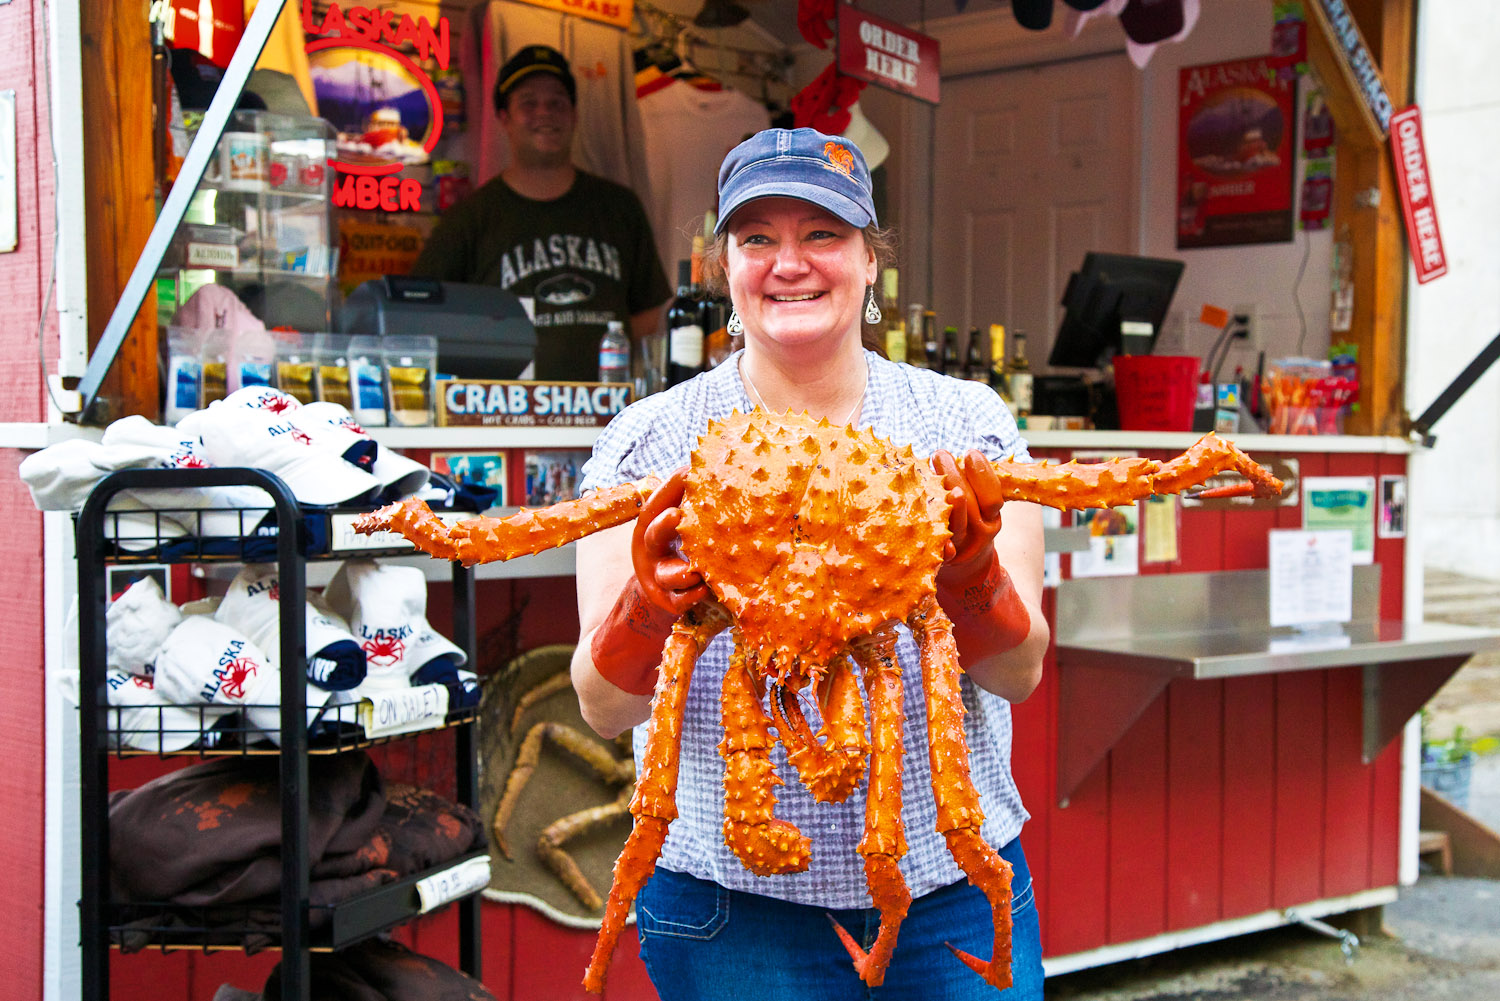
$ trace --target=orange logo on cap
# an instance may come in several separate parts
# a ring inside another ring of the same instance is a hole
[[[854,165],[854,161],[851,151],[847,148],[830,141],[825,144],[824,150],[825,154],[834,167],[847,176],[851,176]]]

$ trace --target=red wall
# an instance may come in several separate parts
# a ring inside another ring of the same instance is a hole
[[[40,998],[43,989],[44,889],[44,635],[42,593],[42,520],[15,471],[25,453],[0,448],[0,510],[5,511],[7,558],[0,566],[0,693],[0,816],[6,817],[6,836],[0,840],[0,924],[10,930],[8,947],[0,952],[0,981],[6,998]],[[44,419],[36,335],[53,235],[53,184],[48,144],[47,71],[43,4],[21,0],[0,7],[0,89],[16,91],[16,124],[18,247],[0,257],[0,386],[0,422],[36,422]],[[48,367],[56,365],[56,324],[47,318]]]

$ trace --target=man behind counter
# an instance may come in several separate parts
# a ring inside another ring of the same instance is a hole
[[[534,378],[557,380],[596,380],[599,344],[610,320],[624,321],[636,341],[657,329],[670,290],[657,255],[650,224],[638,198],[627,188],[577,169],[570,159],[576,120],[576,83],[565,58],[551,47],[531,45],[522,48],[501,68],[493,95],[498,119],[510,146],[511,162],[501,173],[443,215],[411,270],[412,275],[458,282],[492,284],[533,301],[537,341]]]

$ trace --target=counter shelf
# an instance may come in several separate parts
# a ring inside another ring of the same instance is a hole
[[[1203,680],[1356,666],[1363,669],[1362,760],[1371,762],[1407,722],[1472,655],[1500,647],[1500,630],[1379,618],[1380,566],[1355,566],[1351,622],[1315,632],[1269,626],[1269,570],[1253,570],[1068,580],[1058,587],[1056,620],[1060,693],[1057,795],[1063,805],[1141,714],[1175,678]]]

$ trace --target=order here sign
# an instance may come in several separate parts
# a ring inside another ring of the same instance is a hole
[[[1390,117],[1390,135],[1397,185],[1401,199],[1410,253],[1419,283],[1425,283],[1446,273],[1447,264],[1437,217],[1423,139],[1419,109],[1414,104]]]
[[[839,3],[838,8],[838,71],[842,74],[935,104],[939,103],[940,78],[939,45],[936,39],[914,32],[899,23],[872,15],[846,3]]]

